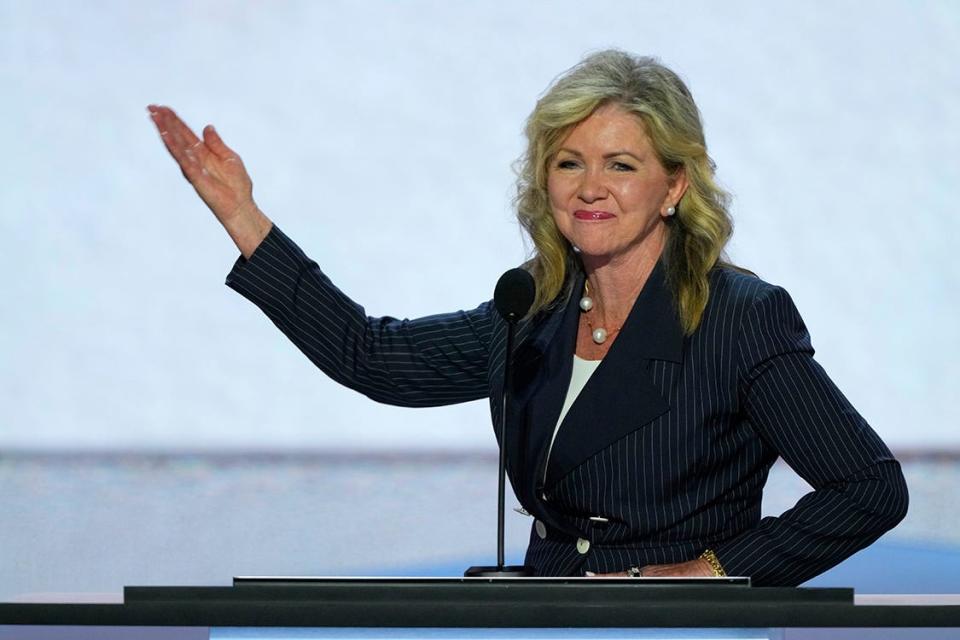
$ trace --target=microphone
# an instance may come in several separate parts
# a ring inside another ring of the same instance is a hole
[[[494,293],[494,303],[497,310],[509,324],[526,315],[533,303],[536,292],[534,279],[527,271],[521,268],[514,268],[504,273],[497,282]]]
[[[504,273],[497,282],[494,294],[494,306],[507,323],[502,400],[501,423],[499,433],[500,450],[499,456],[498,511],[498,533],[497,566],[472,566],[463,573],[465,577],[527,577],[535,575],[533,568],[523,565],[504,566],[504,531],[506,459],[505,427],[508,419],[509,393],[512,386],[512,356],[516,322],[527,314],[534,301],[536,290],[534,279],[527,271],[521,268],[514,268]]]

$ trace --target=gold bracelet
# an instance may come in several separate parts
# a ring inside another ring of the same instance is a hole
[[[715,553],[712,549],[707,549],[701,554],[700,558],[706,561],[710,566],[713,571],[714,577],[726,577],[726,573],[719,561]]]

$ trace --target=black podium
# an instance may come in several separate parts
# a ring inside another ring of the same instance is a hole
[[[960,598],[949,596],[932,601],[876,599],[870,603],[855,601],[852,589],[756,588],[743,579],[646,579],[527,578],[505,579],[459,578],[238,578],[231,587],[126,587],[122,604],[0,603],[0,637],[14,627],[23,631],[20,637],[30,637],[28,625],[194,628],[199,635],[150,637],[270,638],[385,637],[498,637],[777,638],[832,637],[828,635],[802,635],[802,628],[853,628],[864,630],[855,637],[939,638],[960,636],[947,628],[960,629]],[[898,628],[897,635],[876,635],[880,630]],[[534,636],[523,631],[539,630]]]

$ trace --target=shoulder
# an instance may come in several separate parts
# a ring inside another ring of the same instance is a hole
[[[708,275],[709,279],[708,301],[701,320],[701,329],[719,324],[735,331],[742,323],[745,316],[758,302],[772,295],[780,288],[751,273],[726,265],[718,265],[712,269]]]
[[[783,287],[770,283],[751,273],[726,265],[720,265],[711,270],[709,277],[709,297],[699,329],[710,333],[724,330],[733,340],[746,334],[787,332],[795,338],[806,335],[806,328],[790,295]]]
[[[782,287],[765,281],[755,274],[727,265],[720,265],[713,268],[709,274],[709,301],[714,302],[735,303],[741,305],[751,306],[759,300],[774,296],[779,292],[787,293]]]
[[[793,352],[813,353],[808,330],[789,293],[783,287],[770,283],[751,273],[727,266],[719,266],[712,270],[710,276],[710,296],[704,316],[703,328],[709,330],[717,326],[726,326],[731,340],[739,345],[739,351],[748,356],[747,360],[760,361],[778,354]]]

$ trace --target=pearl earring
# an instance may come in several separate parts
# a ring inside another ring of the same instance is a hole
[[[673,216],[676,212],[676,208],[673,206],[671,206],[667,208],[666,213],[667,216]]]

